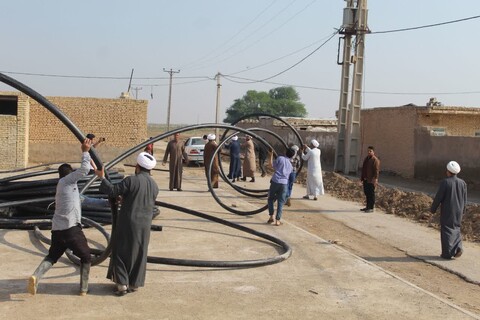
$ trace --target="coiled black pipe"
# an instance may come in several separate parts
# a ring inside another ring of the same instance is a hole
[[[50,111],[73,133],[81,143],[85,136],[61,111],[45,98],[32,89],[19,82],[12,78],[0,73],[0,81],[5,83],[28,95]],[[219,264],[233,267],[240,263],[242,267],[251,266],[257,266],[270,264],[279,262],[284,260],[291,255],[291,250],[287,243],[273,237],[242,226],[238,225],[238,229],[243,231],[262,236],[282,246],[287,251],[276,258],[239,262],[225,262]],[[148,144],[157,141],[175,133],[191,130],[191,128],[183,128],[168,132],[164,135],[158,135],[155,139],[151,139],[130,150],[125,153],[123,158],[118,158],[116,162],[112,161],[106,169],[110,168],[117,163],[126,157],[143,148]],[[111,242],[109,241],[106,249],[100,257],[93,262],[98,264],[109,256],[111,251]],[[112,233],[116,231],[114,227],[118,209],[117,205],[112,201]],[[97,167],[102,167],[104,166],[93,148],[90,152]],[[208,125],[203,127],[222,128],[236,130],[246,132],[243,129],[230,126],[214,124],[214,126]],[[82,191],[87,190],[89,185],[93,183],[95,176],[90,181],[86,183]],[[253,133],[248,133],[261,141],[262,138]],[[178,207],[178,209],[187,210],[193,212],[193,210]],[[217,265],[220,263],[212,263],[212,265]],[[232,227],[233,223],[228,223]],[[170,205],[172,208],[177,206]],[[199,128],[198,124],[195,128]],[[109,178],[107,174],[107,179]]]

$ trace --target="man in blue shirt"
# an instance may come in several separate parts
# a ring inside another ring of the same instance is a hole
[[[295,150],[288,148],[285,156],[282,155],[273,160],[273,152],[271,149],[269,156],[270,156],[269,161],[274,170],[274,173],[271,180],[268,196],[268,202],[269,220],[266,222],[278,226],[282,224],[281,220],[283,205],[285,204],[288,187],[289,176],[292,171],[292,165],[290,160],[295,154]],[[277,201],[277,213],[275,219],[273,218],[274,210],[274,202]]]

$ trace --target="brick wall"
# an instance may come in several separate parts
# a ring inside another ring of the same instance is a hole
[[[0,114],[0,169],[13,169],[22,168],[27,165],[28,157],[28,141],[29,135],[28,131],[29,113],[29,101],[27,96],[17,92],[0,92],[0,96],[11,99],[17,99],[17,115],[12,115]]]
[[[449,161],[454,160],[460,164],[461,170],[459,176],[470,184],[480,184],[480,172],[478,159],[480,159],[480,138],[476,137],[444,136],[431,136],[429,131],[424,128],[420,128],[416,130],[416,140],[414,153],[416,154],[415,173],[415,178],[438,181],[444,177],[446,165]]]
[[[457,136],[474,137],[476,132],[480,132],[480,107],[477,112],[474,108],[469,108],[466,110],[463,108],[451,108],[446,107],[439,110],[438,108],[433,109],[425,108],[426,110],[419,112],[419,125],[424,127],[435,128],[445,128],[447,136]]]
[[[144,100],[58,97],[45,97],[56,106],[85,134],[92,132],[98,137],[105,137],[106,140],[97,150],[103,161],[111,160],[118,155],[147,139],[147,109],[148,101]],[[32,99],[30,99],[30,145],[30,163],[44,163],[57,161],[70,161],[79,160],[79,143],[73,134],[52,113]]]
[[[371,145],[375,146],[375,152],[381,161],[381,170],[385,172],[392,172],[407,177],[413,177],[415,164],[414,143],[414,131],[417,124],[417,116],[415,107],[399,107],[397,108],[386,108],[364,109],[361,112],[361,131],[362,141],[360,162],[362,162],[367,153],[367,147]],[[363,163],[359,163],[360,168]]]

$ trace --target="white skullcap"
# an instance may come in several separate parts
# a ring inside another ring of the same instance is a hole
[[[448,171],[455,175],[459,173],[461,170],[460,165],[455,161],[450,161],[447,165],[446,167]]]
[[[153,169],[156,165],[156,160],[153,156],[146,152],[141,152],[137,157],[137,164],[143,168],[149,170]]]
[[[293,149],[296,153],[299,149],[299,147],[297,145],[292,145],[291,149]]]
[[[318,147],[319,146],[319,142],[317,140],[313,139],[312,141],[311,139],[311,143],[314,147]]]
[[[236,141],[238,140],[238,135],[237,137],[236,135],[232,137],[231,140]]]
[[[208,134],[207,139],[207,140],[211,141],[216,139],[216,135],[214,134]]]

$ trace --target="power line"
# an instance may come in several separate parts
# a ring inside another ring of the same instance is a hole
[[[296,63],[286,69],[271,76],[263,79],[261,80],[257,80],[250,83],[259,82],[264,82],[267,80],[269,80],[278,76],[290,70],[298,65],[304,61],[316,52],[332,39],[335,35],[339,33],[339,31],[337,30],[325,41],[319,46],[306,56]],[[224,75],[224,77],[227,76],[229,75]]]
[[[259,27],[235,44],[226,49],[217,55],[204,62],[208,63],[214,59],[217,58],[231,50],[235,47],[244,42],[256,34],[267,25],[274,20],[279,16],[298,0],[294,0],[281,10]],[[276,31],[300,13],[306,9],[305,8],[295,14],[289,19],[281,25],[266,35],[244,48],[219,61],[214,62],[219,63],[228,60],[249,48],[258,42],[265,37]],[[200,66],[195,69],[200,69],[204,67]],[[311,5],[315,0],[313,0],[307,7]]]
[[[232,36],[230,38],[215,49],[210,52],[202,57],[193,61],[193,62],[188,63],[182,68],[188,68],[196,63],[206,59],[213,53],[216,52],[233,40],[235,38],[258,19],[261,15],[267,11],[277,0],[274,0],[258,14],[249,22]]]
[[[478,16],[474,16],[460,19],[454,20],[438,23],[420,26],[407,28],[389,30],[383,31],[379,31],[371,32],[368,34],[381,34],[397,32],[409,31],[414,30],[439,26],[443,25],[456,23],[474,19],[480,18],[480,15],[476,15]]]
[[[130,79],[130,76],[125,77],[111,76],[94,76],[72,75],[62,75],[56,74],[36,73],[20,72],[10,71],[0,71],[2,73],[9,74],[22,75],[33,76],[59,78],[66,78],[89,79],[96,79],[119,80],[126,80]],[[140,80],[169,80],[169,77],[134,77],[131,79]],[[207,79],[211,81],[212,77],[206,76],[187,76],[183,77],[179,76],[181,77],[176,77],[176,79]]]
[[[451,95],[474,94],[480,94],[480,91],[471,91],[449,92],[400,92],[378,91],[364,91],[362,92],[368,94],[391,95]],[[289,86],[297,88],[309,89],[323,91],[339,92],[339,89],[301,85],[286,83],[268,81],[264,81],[261,83],[270,84],[284,86]],[[231,82],[242,84],[248,84],[252,83],[259,82],[258,80],[240,77],[228,76],[224,78]],[[237,81],[233,79],[246,80],[244,81]]]

